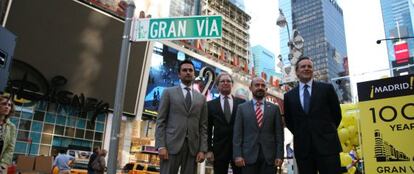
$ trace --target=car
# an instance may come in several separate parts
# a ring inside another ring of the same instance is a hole
[[[143,163],[129,162],[131,163],[127,163],[122,169],[122,173],[125,174],[159,174],[160,170],[159,171],[159,166],[152,165],[150,164]]]

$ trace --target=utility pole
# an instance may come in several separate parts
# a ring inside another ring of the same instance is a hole
[[[114,106],[114,110],[112,124],[110,139],[110,143],[108,151],[108,167],[107,174],[116,174],[117,166],[118,162],[117,157],[118,157],[118,153],[119,135],[121,119],[123,111],[123,107],[125,92],[128,66],[130,50],[130,34],[133,16],[135,8],[134,2],[130,0],[126,2],[128,4],[126,10],[126,14],[125,18],[124,29],[122,37],[122,44],[120,57],[120,61],[118,70],[115,99]]]

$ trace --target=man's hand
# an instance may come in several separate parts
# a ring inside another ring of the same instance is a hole
[[[205,160],[205,156],[204,152],[198,152],[196,157],[196,161],[199,163],[201,163]]]
[[[214,156],[213,152],[209,151],[211,152],[207,152],[206,156],[207,160],[213,162],[214,160]]]
[[[279,159],[275,159],[275,166],[278,167],[282,167],[283,161],[284,160]]]
[[[161,160],[168,160],[168,150],[165,148],[160,148],[158,149],[159,157]]]
[[[235,160],[235,165],[239,167],[244,167],[245,165],[245,163],[244,158],[240,157],[236,157]]]

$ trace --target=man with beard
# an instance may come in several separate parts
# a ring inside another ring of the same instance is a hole
[[[313,80],[313,61],[308,57],[302,57],[297,61],[295,70],[300,83],[294,88],[284,95],[284,103],[286,127],[291,131],[294,136],[294,145],[295,155],[300,174],[336,174],[340,173],[340,161],[339,154],[342,150],[337,132],[337,128],[342,120],[341,111],[339,101],[333,86],[329,84]]]
[[[251,81],[250,89],[253,95],[253,99],[238,106],[238,108],[234,126],[233,147],[233,154],[236,166],[242,167],[242,174],[272,174],[276,173],[276,167],[281,167],[284,153],[284,135],[280,112],[280,110],[278,106],[265,101],[266,92],[267,88],[264,79],[256,77]]]
[[[181,174],[192,174],[196,173],[197,166],[196,163],[204,161],[204,153],[207,152],[207,130],[208,122],[207,103],[205,97],[201,94],[193,89],[192,84],[194,78],[195,72],[193,63],[189,60],[185,60],[179,64],[178,75],[181,81],[179,86],[164,89],[160,102],[157,118],[155,137],[155,144],[159,154],[160,160],[160,174],[177,174],[180,167]]]
[[[232,146],[233,132],[234,120],[236,115],[236,111],[239,104],[245,102],[245,100],[235,97],[231,93],[233,85],[233,81],[231,75],[225,72],[223,72],[218,75],[216,83],[220,93],[219,97],[213,100],[208,102],[208,112],[209,116],[208,121],[209,121],[208,132],[208,143],[209,151],[206,156],[208,160],[214,162],[214,174],[228,174],[229,162],[232,167],[233,174],[241,174],[241,169],[234,164],[233,157],[233,144]]]

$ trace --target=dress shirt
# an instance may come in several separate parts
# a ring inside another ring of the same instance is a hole
[[[230,107],[230,113],[234,113],[232,112],[233,106],[233,99],[231,95],[228,95],[228,99]],[[220,94],[220,102],[222,110],[223,112],[224,110],[224,102],[225,96]]]

